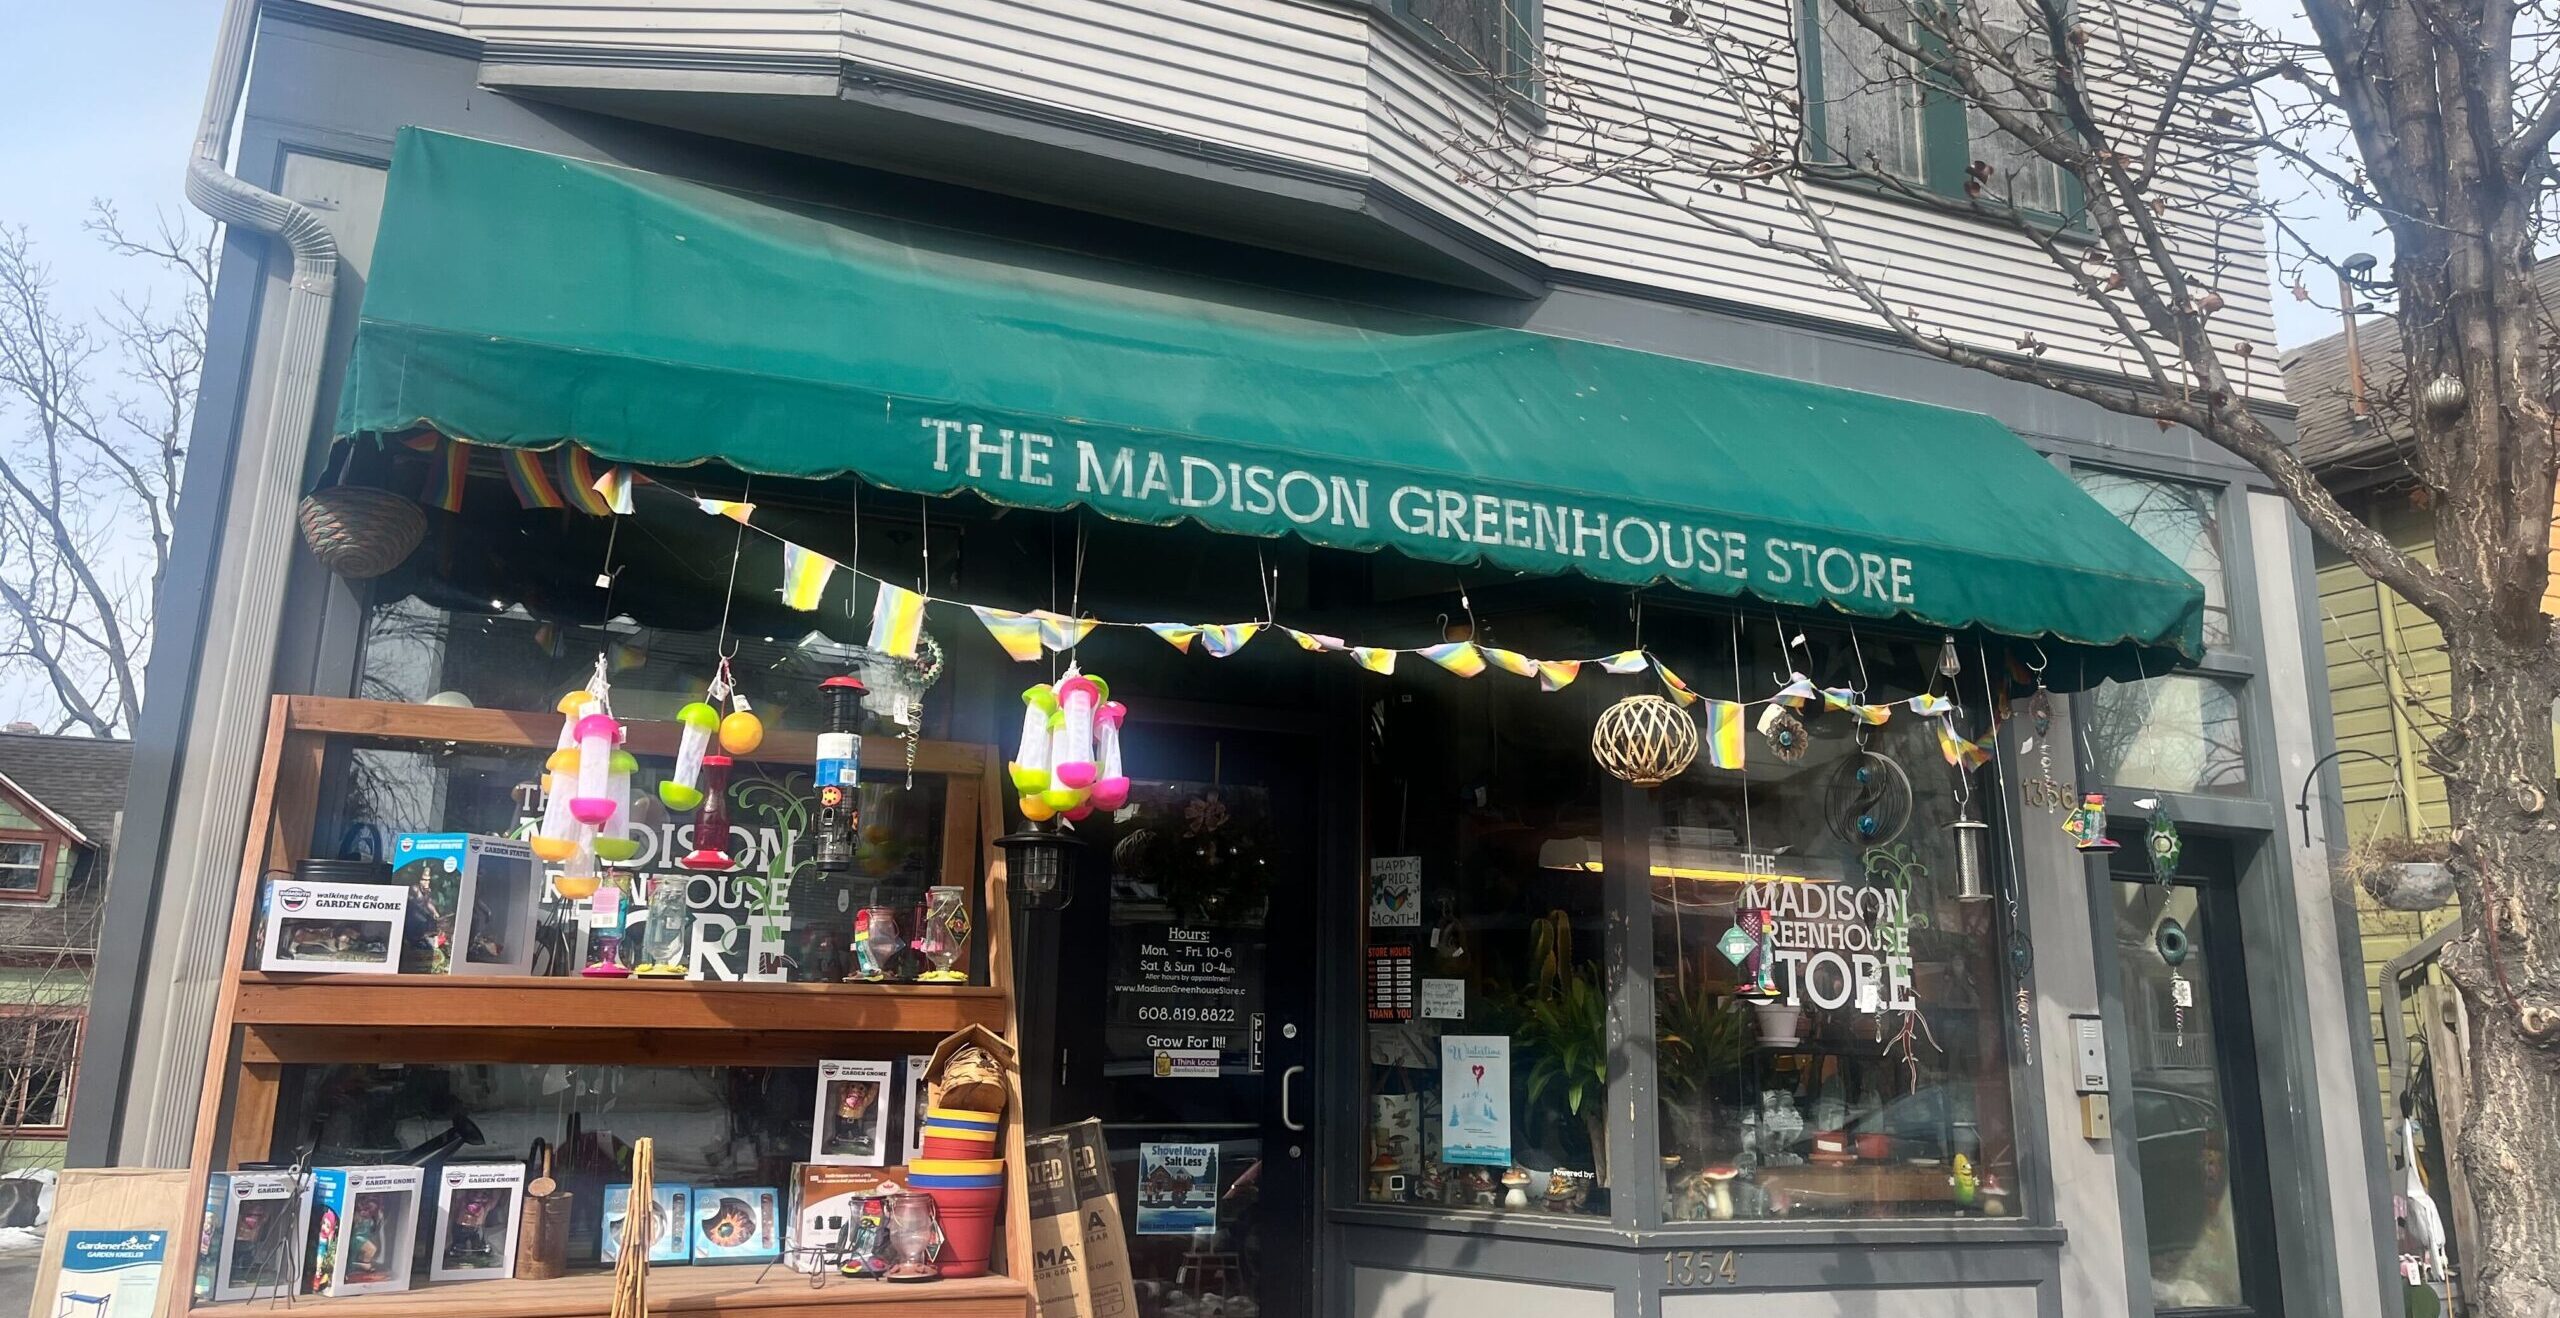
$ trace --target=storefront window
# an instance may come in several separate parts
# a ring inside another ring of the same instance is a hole
[[[1366,1011],[1363,1202],[1558,1215],[1606,1214],[1612,1188],[1639,1181],[1607,1163],[1606,1096],[1614,1063],[1607,1045],[1604,877],[1584,864],[1601,829],[1601,777],[1588,752],[1589,724],[1611,691],[1540,693],[1533,684],[1416,680],[1383,687],[1371,707],[1365,957],[1360,967]]]
[[[2221,491],[2215,487],[2082,467],[2072,474],[2085,491],[2197,580],[2205,590],[2204,641],[2210,647],[2228,647],[2233,637],[2220,524]]]
[[[2179,792],[2242,793],[2247,790],[2246,753],[2238,692],[2230,683],[2180,673],[2137,683],[2107,683],[2089,693],[2085,733],[2099,779],[2121,786]]]
[[[1791,664],[1780,662],[1773,633],[1735,664],[1729,635],[1662,652],[1698,686],[1765,695],[1770,672],[1802,671],[1822,686],[1851,686],[1892,713],[1880,726],[1814,705],[1790,716],[1794,754],[1754,727],[1746,732],[1744,772],[1698,766],[1651,793],[1658,819],[1650,840],[1663,1216],[1670,1221],[2018,1215],[2018,1153],[2010,1118],[2009,1047],[2018,1027],[2009,969],[2010,915],[1996,894],[2005,851],[1999,831],[1955,828],[1990,816],[1997,791],[1991,770],[1961,773],[1941,756],[1937,722],[1896,703],[1924,690],[1972,689],[1968,712],[1984,704],[1974,653],[1952,681],[1939,672],[1940,649],[1812,633]],[[1958,834],[1982,838],[1982,900],[1961,898]]]

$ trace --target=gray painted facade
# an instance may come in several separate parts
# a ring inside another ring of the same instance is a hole
[[[2256,476],[2202,439],[1928,361],[1811,310],[1758,306],[1557,264],[1428,217],[1441,209],[1355,171],[1289,170],[986,97],[900,99],[898,123],[947,148],[1005,146],[987,158],[1106,178],[1118,190],[1109,218],[1055,205],[1037,177],[1013,199],[911,177],[863,104],[895,89],[851,86],[828,111],[758,99],[702,59],[679,96],[656,67],[620,77],[611,63],[486,46],[466,28],[353,17],[339,8],[265,5],[233,160],[237,174],[314,209],[343,255],[315,433],[278,436],[267,418],[291,259],[255,236],[233,232],[222,269],[177,561],[152,672],[109,921],[150,933],[102,952],[89,1049],[91,1073],[125,1080],[82,1087],[72,1133],[75,1164],[176,1165],[187,1155],[205,1058],[213,959],[177,954],[221,937],[244,819],[223,816],[206,783],[240,768],[210,759],[210,719],[260,718],[268,692],[352,693],[364,600],[298,550],[267,619],[241,617],[244,566],[291,544],[291,526],[250,499],[237,475],[278,454],[314,472],[368,262],[392,134],[410,124],[788,195],[858,204],[1406,307],[1976,410],[1996,417],[2060,462],[2160,474],[2221,486],[2236,633],[2206,669],[2238,686],[2249,757],[2246,792],[2171,798],[2169,807],[2189,830],[2229,837],[2249,863],[2240,881],[2268,1165],[2276,1202],[2284,1311],[2295,1318],[2373,1318],[2396,1309],[2382,1168],[2352,910],[2331,897],[2322,836],[2303,848],[2286,805],[2325,736],[2306,532]],[[1857,1226],[1663,1224],[1656,1205],[1631,1203],[1607,1224],[1462,1221],[1351,1207],[1344,1175],[1321,1213],[1319,1269],[1328,1314],[1490,1315],[2150,1315],[2153,1311],[2135,1141],[2082,1139],[2069,1070],[2070,1016],[2105,1016],[2115,1057],[2125,1056],[2123,996],[2111,958],[2110,880],[2048,825],[2020,833],[2038,1053],[2013,1075],[2020,1140],[2035,1142],[2023,1221]],[[1733,1286],[1674,1285],[1672,1256],[1708,1247],[1739,1252]],[[242,664],[220,636],[262,622],[277,629],[273,664]],[[1359,1122],[1334,1121],[1317,1141],[1329,1168],[1356,1166]],[[1652,1123],[1623,1122],[1610,1139],[1619,1166],[1647,1165]],[[1649,987],[1626,975],[1612,1016],[1650,1021]],[[1650,1112],[1651,1100],[1618,1077],[1612,1106]],[[1326,1111],[1357,1112],[1350,1080],[1334,1077]],[[2122,1122],[2131,1100],[2119,1072],[2113,1108]],[[2007,781],[2008,818],[2030,816]],[[825,55],[803,73],[832,85]]]

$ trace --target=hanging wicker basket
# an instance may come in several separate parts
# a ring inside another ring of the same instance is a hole
[[[1679,775],[1694,762],[1699,743],[1696,723],[1687,712],[1663,696],[1647,694],[1623,698],[1604,711],[1594,728],[1591,752],[1602,767],[1619,778],[1642,787],[1652,787]]]
[[[316,492],[302,500],[297,513],[302,536],[318,560],[337,575],[354,580],[374,579],[400,565],[416,548],[425,534],[425,515],[413,501],[392,493],[367,487],[340,485]]]

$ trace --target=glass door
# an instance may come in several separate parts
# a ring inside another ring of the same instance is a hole
[[[1057,992],[1057,1120],[1099,1116],[1109,1145],[1137,1293],[1137,1318],[1252,1318],[1309,1312],[1315,1147],[1311,1130],[1314,913],[1312,793],[1301,739],[1268,733],[1143,724],[1126,730],[1127,762],[1156,773],[1135,783],[1128,808],[1078,828],[1094,851],[1061,922],[1058,984],[1025,986],[1026,993]]]
[[[2271,1316],[2281,1314],[2271,1200],[2263,1160],[2263,1130],[2237,898],[2238,868],[2230,842],[2189,835],[2178,874],[2166,884],[2153,879],[2139,834],[2125,836],[2113,858],[2111,890],[2129,1062],[2129,1110],[2118,1115],[2120,1136],[2134,1140],[2149,1243],[2150,1283],[2154,1306],[2161,1313],[2194,1311]]]

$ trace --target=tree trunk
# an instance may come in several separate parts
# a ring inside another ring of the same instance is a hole
[[[2458,880],[2469,931],[2446,951],[2444,967],[2464,994],[2474,1022],[2469,1119],[2457,1151],[2480,1207],[2480,1256],[2463,1260],[2466,1287],[2489,1318],[2553,1318],[2560,1313],[2560,1242],[2548,1234],[2560,1215],[2560,1028],[2560,906],[2552,898],[2560,876],[2560,816],[2551,807],[2554,776],[2553,701],[2560,679],[2536,648],[2497,636],[2484,624],[2448,629],[2454,717],[2433,750],[2447,783],[2449,815],[2457,831]]]

